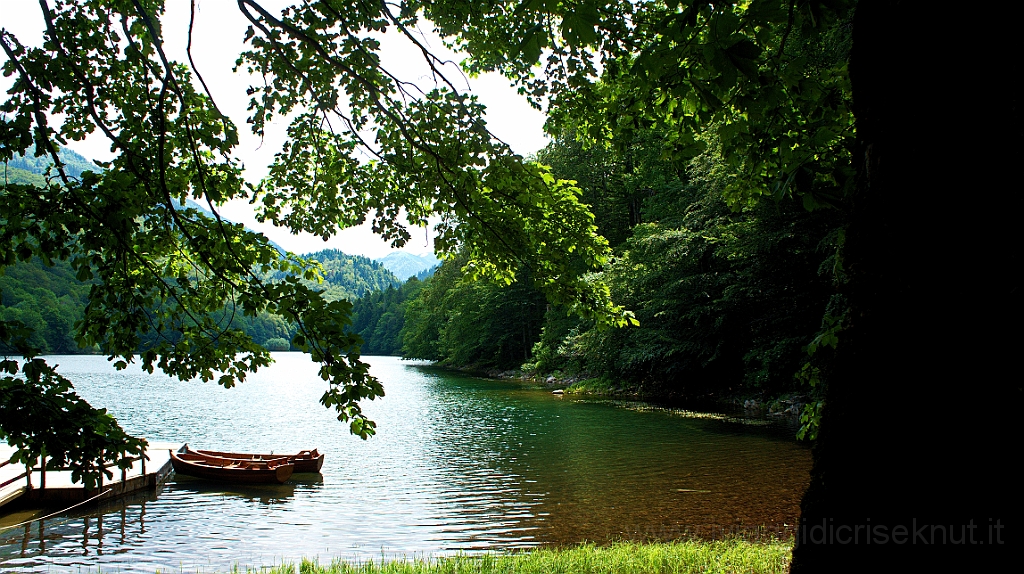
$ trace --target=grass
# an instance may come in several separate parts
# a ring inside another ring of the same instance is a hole
[[[304,559],[298,567],[293,564],[261,569],[236,569],[235,573],[286,574],[516,574],[601,573],[647,574],[664,573],[782,573],[788,571],[792,541],[752,542],[740,539],[720,541],[686,541],[663,543],[620,543],[606,547],[584,545],[563,549],[541,549],[511,554],[459,555],[429,559],[368,561],[360,563],[335,561],[327,565]]]

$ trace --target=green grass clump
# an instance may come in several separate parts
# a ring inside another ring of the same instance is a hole
[[[259,571],[266,574],[372,574],[517,574],[599,573],[620,574],[703,573],[782,573],[788,571],[792,541],[752,542],[738,539],[711,542],[691,541],[660,543],[621,543],[606,547],[587,545],[563,549],[541,549],[510,554],[459,555],[429,559],[370,561],[359,563],[336,561],[326,566],[304,559],[297,569],[292,564]]]

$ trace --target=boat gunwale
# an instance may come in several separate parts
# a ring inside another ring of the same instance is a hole
[[[207,456],[232,460],[248,461],[261,459],[267,461],[267,457],[280,458],[286,458],[296,466],[296,473],[318,473],[323,465],[325,455],[316,449],[301,450],[296,454],[275,455],[271,454],[218,451],[199,449],[193,450],[187,447],[187,451]]]
[[[260,461],[261,468],[240,466],[236,463],[248,461],[232,461],[228,459],[219,459],[229,465],[211,464],[205,458],[201,460],[188,460],[180,455],[188,456],[188,452],[178,453],[170,452],[172,465],[178,474],[204,479],[208,479],[228,482],[251,483],[285,483],[294,472],[295,465],[286,461],[272,466],[262,464],[266,461]],[[214,459],[218,457],[207,457]]]

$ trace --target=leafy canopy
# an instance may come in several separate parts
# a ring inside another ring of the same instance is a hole
[[[740,175],[725,192],[736,207],[764,196],[798,196],[808,209],[831,205],[852,189],[854,172],[849,160],[853,144],[853,120],[847,67],[853,0],[753,0],[710,2],[705,0],[621,1],[574,1],[530,0],[480,3],[436,2],[415,3],[452,43],[471,55],[464,65],[473,73],[496,70],[513,79],[535,104],[549,112],[548,129],[557,135],[571,129],[590,143],[634,142],[634,134],[653,129],[666,139],[665,154],[677,158],[694,157],[705,149],[700,135],[714,135],[722,144],[723,157]]]
[[[487,131],[482,104],[459,90],[411,31],[422,15],[441,15],[445,6],[325,1],[301,3],[275,14],[254,0],[238,0],[238,12],[251,23],[237,67],[255,75],[247,124],[260,136],[273,117],[287,118],[289,129],[265,181],[248,184],[232,149],[238,144],[237,120],[221,113],[196,68],[191,50],[188,65],[167,58],[161,24],[165,4],[158,0],[40,0],[39,16],[46,25],[43,39],[24,39],[0,28],[4,73],[15,81],[0,109],[0,161],[25,153],[54,163],[44,187],[6,182],[0,193],[0,268],[33,258],[68,261],[79,279],[92,282],[84,317],[76,326],[76,342],[83,346],[99,345],[119,369],[137,359],[148,372],[157,368],[182,379],[197,377],[230,386],[271,361],[269,353],[231,323],[232,314],[277,314],[299,325],[291,344],[312,354],[328,387],[320,401],[364,439],[375,431],[358,403],[384,394],[359,357],[359,337],[346,333],[351,303],[328,300],[301,279],[316,279],[318,267],[291,254],[282,256],[264,237],[219,218],[217,206],[235,197],[249,200],[262,220],[328,238],[338,230],[371,219],[374,228],[397,247],[410,238],[408,229],[440,214],[435,243],[440,253],[466,252],[468,273],[509,283],[524,264],[549,298],[605,323],[623,323],[627,316],[609,300],[607,288],[584,281],[584,274],[603,263],[609,251],[573,183],[555,180],[544,167],[525,161]],[[0,322],[0,340],[28,360],[2,364],[0,435],[16,446],[23,461],[45,453],[72,464],[90,482],[97,476],[93,463],[101,459],[121,461],[140,452],[143,441],[126,436],[106,413],[84,404],[67,381],[34,355],[30,328],[16,320]],[[420,47],[434,78],[431,87],[405,83],[381,66],[379,34],[386,31]],[[57,151],[95,131],[106,137],[116,155],[101,172],[72,173]],[[208,207],[213,216],[183,205],[190,198]],[[278,283],[263,280],[277,272],[288,276]],[[70,429],[68,436],[47,433],[58,428]]]

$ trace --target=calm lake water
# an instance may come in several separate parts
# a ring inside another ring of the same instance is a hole
[[[158,493],[127,498],[0,532],[0,568],[52,571],[65,569],[209,571],[298,561],[301,557],[351,560],[521,548],[626,539],[661,540],[739,532],[755,535],[791,531],[810,468],[810,451],[794,442],[792,429],[616,402],[560,398],[541,388],[463,376],[392,357],[366,357],[388,395],[363,407],[378,424],[378,435],[364,442],[317,402],[326,387],[306,355],[278,352],[276,364],[229,391],[211,383],[181,382],[133,368],[117,373],[102,356],[49,357],[92,404],[107,407],[129,432],[152,440],[186,442],[195,448],[284,452],[316,447],[327,455],[321,475],[298,475],[283,486],[227,486],[181,476],[173,477]],[[0,518],[0,527],[33,517],[31,511]]]

